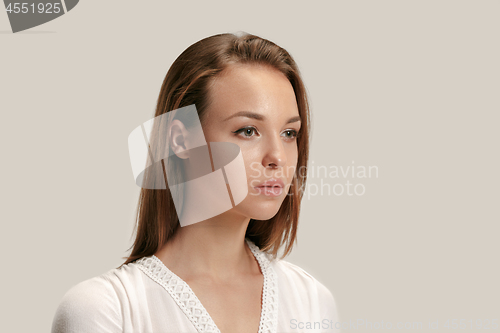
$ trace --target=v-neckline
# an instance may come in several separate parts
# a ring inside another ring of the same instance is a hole
[[[165,265],[157,256],[153,255],[139,259],[135,262],[142,271],[153,280],[163,287],[170,295],[196,328],[199,333],[220,333],[219,329],[203,305],[188,284],[169,269]],[[257,261],[264,278],[260,319],[258,333],[275,333],[277,329],[278,297],[277,276],[273,269],[267,256],[249,239],[245,238],[246,242]]]

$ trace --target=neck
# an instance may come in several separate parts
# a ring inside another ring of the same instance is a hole
[[[173,238],[168,241],[155,255],[173,272],[184,280],[197,279],[201,278],[213,281],[230,281],[243,274],[254,273],[259,270],[258,265],[245,240],[245,234],[250,218],[233,215],[229,211],[213,218],[187,226],[179,228]]]

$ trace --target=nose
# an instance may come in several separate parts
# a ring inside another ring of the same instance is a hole
[[[266,168],[276,168],[285,166],[287,161],[286,158],[286,153],[282,141],[280,137],[274,137],[264,143],[265,149],[265,153],[264,157],[262,161],[262,165]]]

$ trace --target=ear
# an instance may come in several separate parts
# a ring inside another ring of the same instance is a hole
[[[188,132],[183,123],[180,120],[176,119],[172,121],[169,129],[170,133],[170,145],[172,150],[179,158],[183,159],[187,159],[189,156],[189,151],[186,144]]]

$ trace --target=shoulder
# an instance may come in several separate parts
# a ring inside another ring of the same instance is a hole
[[[282,277],[286,277],[287,283],[293,283],[297,287],[299,287],[309,291],[316,291],[322,295],[331,296],[331,293],[325,286],[309,273],[299,266],[287,261],[283,260],[274,260],[274,267]]]
[[[126,271],[122,268],[113,269],[99,276],[94,277],[79,283],[71,288],[63,297],[56,311],[52,326],[52,333],[92,332],[116,332],[121,331],[122,321],[122,314],[120,300],[124,293],[124,289],[120,287],[120,275],[123,275]]]
[[[312,275],[299,266],[284,260],[273,259],[273,265],[278,275],[278,285],[285,290],[286,290],[288,295],[291,290],[299,297],[308,304],[316,304],[322,313],[336,320],[338,316],[336,302],[330,290],[322,283]]]

